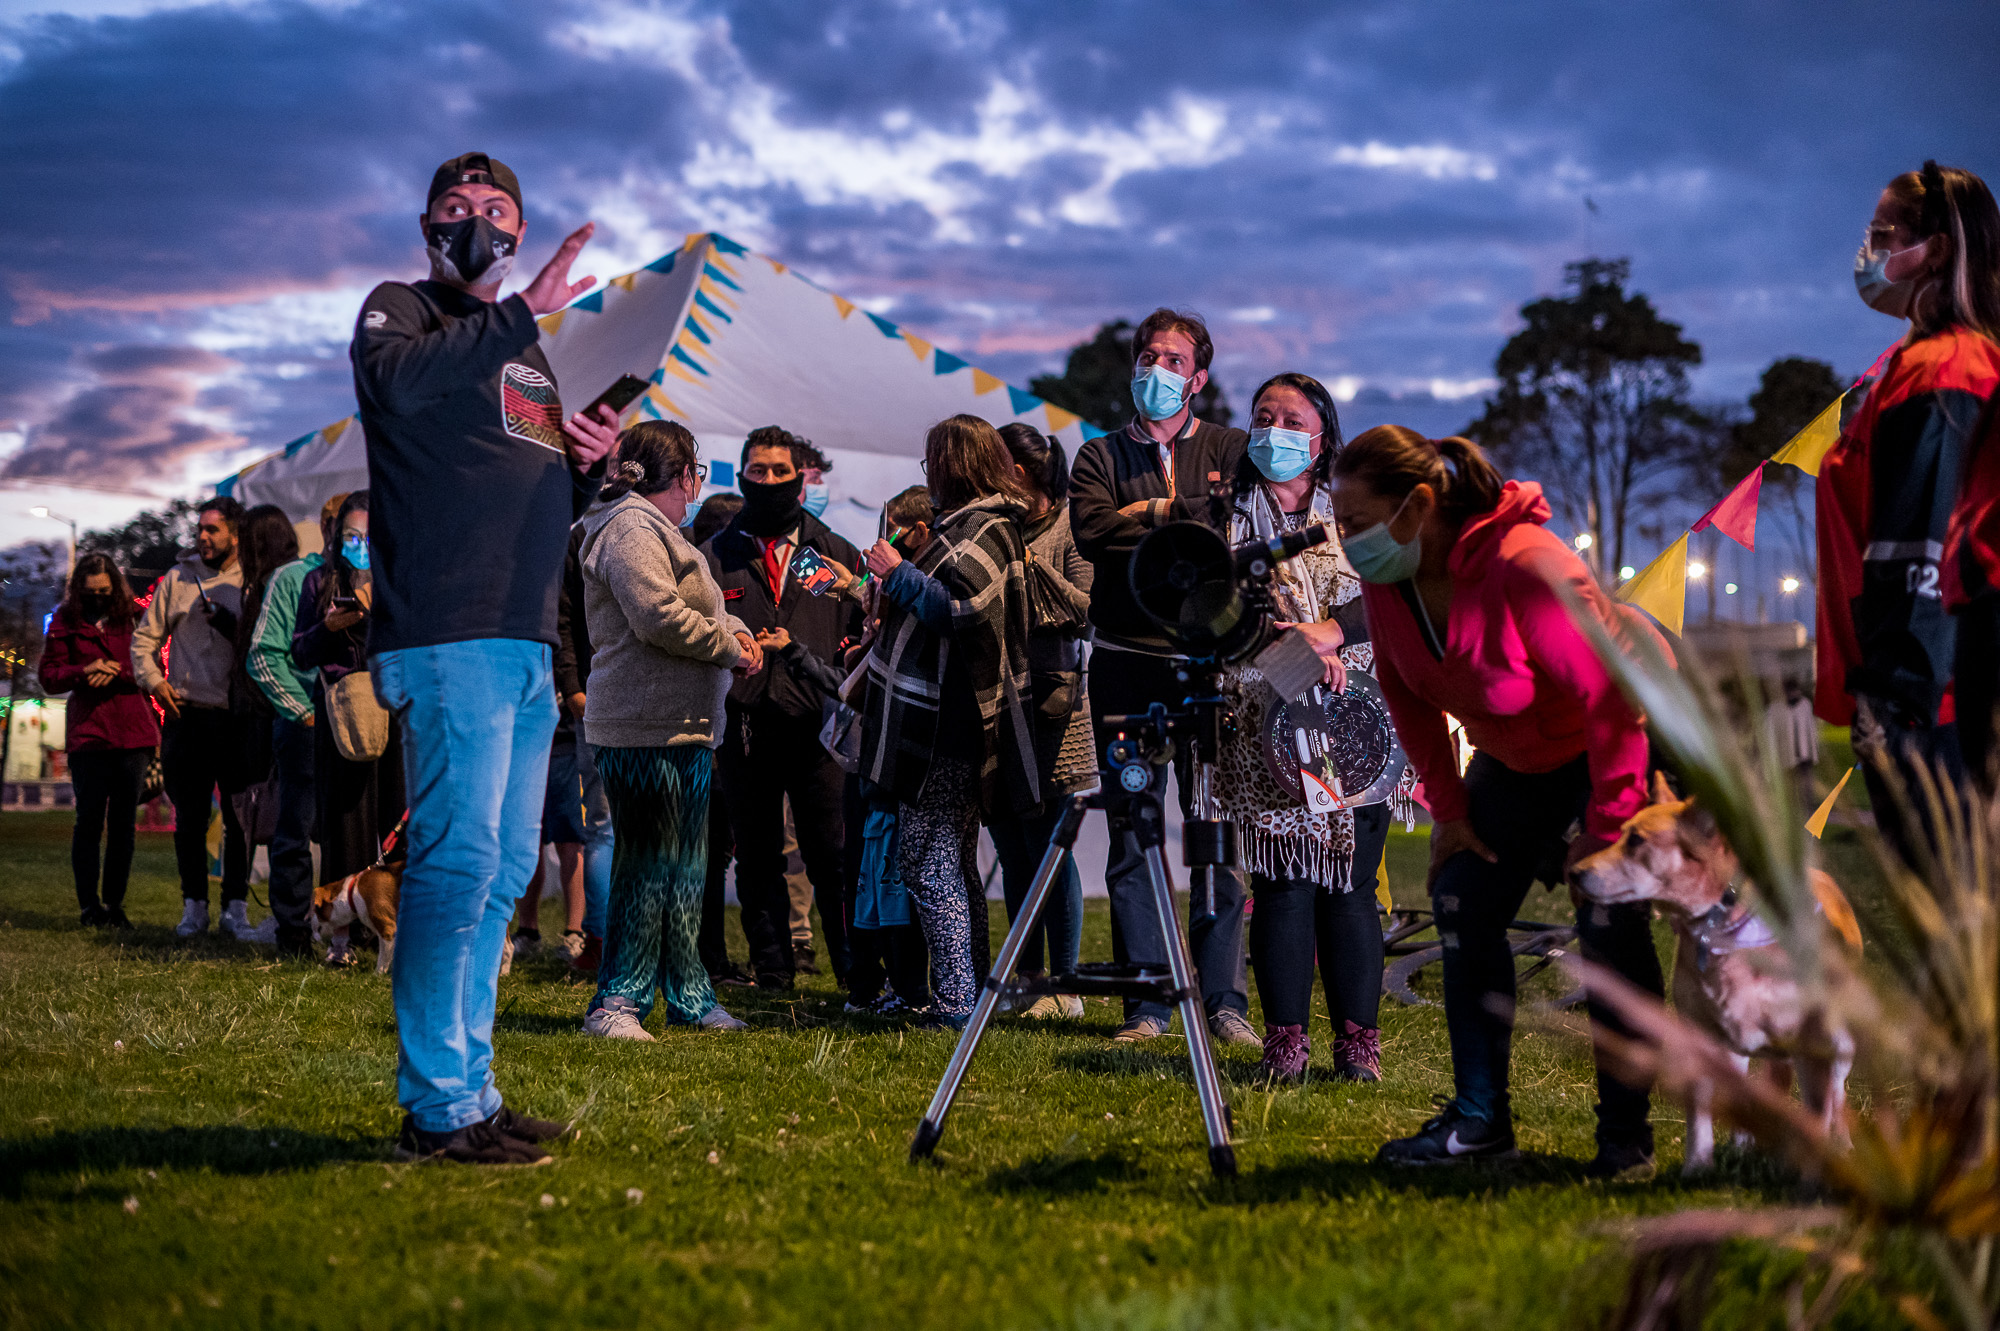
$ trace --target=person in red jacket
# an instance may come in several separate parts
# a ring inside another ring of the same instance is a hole
[[[1991,679],[1973,707],[1954,707],[1952,684],[1958,629],[1950,603],[1985,597],[1991,584],[1980,554],[2000,546],[1993,505],[2000,478],[1975,477],[1958,502],[1986,404],[2000,385],[2000,295],[1995,276],[2000,229],[1991,194],[1975,176],[1928,161],[1922,171],[1901,174],[1883,191],[1855,264],[1856,288],[1872,309],[1911,321],[1907,336],[1886,355],[1820,470],[1817,486],[1819,574],[1816,713],[1828,722],[1853,726],[1858,755],[1884,754],[1907,772],[1916,763],[1942,762],[1950,774],[1959,771],[1959,723],[1976,711],[1990,734]],[[1878,816],[1894,806],[1875,762],[1862,764]],[[1902,820],[1882,816],[1880,827],[1907,856],[1910,842]],[[1958,561],[1945,557],[1948,538],[1964,552]]]
[[[122,907],[134,850],[137,799],[146,768],[161,738],[156,713],[134,680],[131,651],[135,615],[134,598],[123,574],[108,556],[93,553],[80,557],[70,577],[66,599],[53,614],[46,634],[39,674],[43,690],[50,695],[71,694],[66,717],[67,750],[77,813],[70,852],[82,924],[131,928]],[[99,893],[99,844],[108,826]]]
[[[1405,751],[1422,780],[1433,819],[1429,887],[1443,954],[1443,989],[1457,1095],[1415,1135],[1385,1143],[1377,1160],[1414,1166],[1510,1154],[1515,1147],[1507,1082],[1516,973],[1505,933],[1538,876],[1553,882],[1577,860],[1609,844],[1647,801],[1648,742],[1645,729],[1574,618],[1564,593],[1620,640],[1648,633],[1664,655],[1666,646],[1636,613],[1611,601],[1567,544],[1544,528],[1551,510],[1535,482],[1503,481],[1477,445],[1459,437],[1434,441],[1401,426],[1381,426],[1361,434],[1334,457],[1334,511],[1347,558],[1360,578],[1379,682]],[[1624,1085],[1600,1067],[1595,1177],[1630,1178],[1650,1173],[1654,1157],[1647,1088]],[[1577,912],[1583,954],[1656,996],[1664,992],[1646,906],[1590,907]],[[1476,753],[1462,776],[1446,716],[1458,718]],[[1570,827],[1580,819],[1582,832],[1564,846]]]

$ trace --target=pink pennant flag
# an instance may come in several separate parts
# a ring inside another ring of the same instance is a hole
[[[1692,525],[1691,531],[1700,531],[1712,525],[1718,530],[1747,549],[1753,551],[1762,473],[1762,464],[1755,468],[1722,500]]]

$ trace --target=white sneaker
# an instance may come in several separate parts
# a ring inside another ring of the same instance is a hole
[[[711,1009],[695,1023],[698,1029],[731,1032],[749,1030],[747,1023],[734,1017],[719,1005]]]
[[[248,932],[250,927],[247,915],[247,902],[240,900],[234,900],[224,905],[218,928],[220,932],[232,938],[240,939],[241,935]]]
[[[645,1030],[638,1018],[635,1010],[625,1005],[623,1001],[613,998],[587,1016],[582,1028],[585,1035],[606,1038],[653,1042],[656,1038]]]
[[[585,935],[580,931],[565,931],[555,945],[557,958],[565,963],[573,963],[581,954],[585,946]]]
[[[207,900],[184,899],[184,911],[182,919],[174,931],[178,937],[189,938],[205,932],[209,929],[209,910]]]
[[[1056,995],[1060,1007],[1059,1016],[1070,1020],[1082,1019],[1085,1015],[1084,1001],[1080,995],[1070,994]]]
[[[240,931],[237,935],[239,941],[273,946],[277,941],[278,923],[275,916],[267,916],[261,923],[245,931]]]
[[[1032,1019],[1050,1019],[1060,1015],[1060,1006],[1055,995],[1042,995],[1023,1011],[1024,1017]]]

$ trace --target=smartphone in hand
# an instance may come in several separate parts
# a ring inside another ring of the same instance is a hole
[[[650,387],[649,380],[628,373],[622,376],[590,403],[581,414],[588,420],[597,421],[600,407],[609,407],[615,415],[620,415]]]

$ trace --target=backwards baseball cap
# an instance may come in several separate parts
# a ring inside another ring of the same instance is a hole
[[[519,208],[523,206],[520,188],[514,172],[504,164],[484,153],[474,152],[461,155],[442,164],[434,174],[426,200],[426,208],[446,191],[459,184],[480,184],[499,189],[510,196]]]

